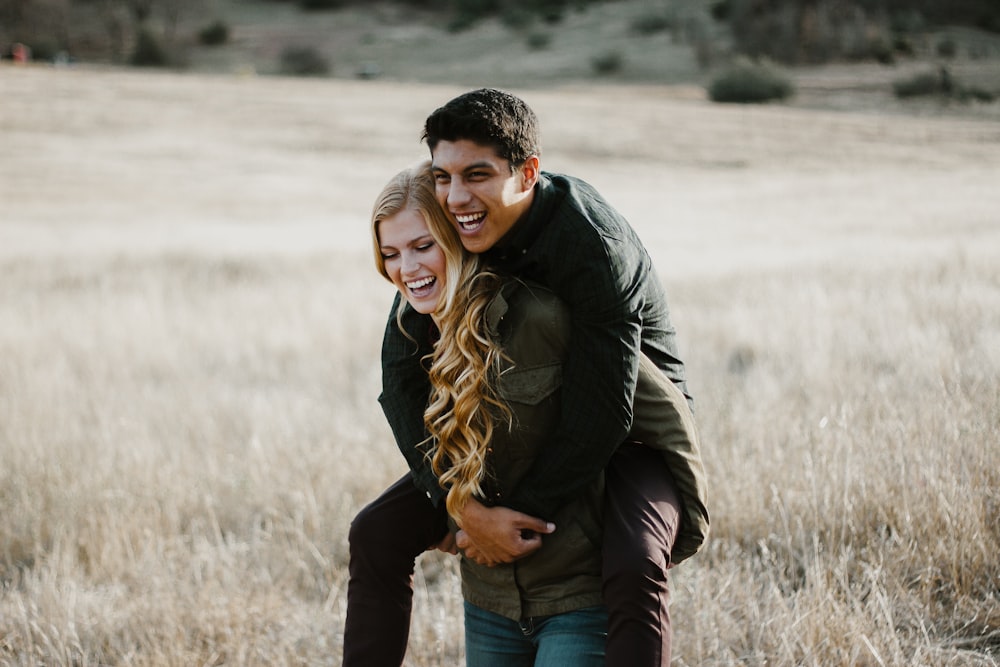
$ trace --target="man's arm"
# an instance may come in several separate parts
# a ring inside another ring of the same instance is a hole
[[[480,564],[489,566],[516,561],[541,548],[543,535],[552,533],[556,529],[555,525],[502,506],[488,507],[471,498],[462,513],[461,527],[456,536],[456,545],[470,558]]]
[[[644,327],[660,327],[673,344],[665,298],[647,255],[631,231],[616,237],[588,228],[571,230],[576,237],[566,258],[554,262],[547,276],[549,287],[569,305],[573,326],[563,373],[562,405],[559,426],[527,475],[504,501],[510,507],[535,516],[546,516],[566,502],[597,477],[626,436],[631,425],[639,355]]]

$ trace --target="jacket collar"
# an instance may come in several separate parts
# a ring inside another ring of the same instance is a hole
[[[492,248],[484,253],[486,257],[502,262],[525,254],[541,233],[544,226],[551,219],[553,211],[557,203],[556,189],[549,174],[541,171],[538,181],[535,186],[534,198],[527,212]]]

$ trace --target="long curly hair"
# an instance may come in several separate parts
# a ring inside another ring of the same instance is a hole
[[[388,280],[389,276],[381,253],[378,232],[381,221],[407,209],[417,211],[424,219],[431,235],[445,256],[446,276],[440,299],[432,316],[441,334],[429,358],[430,398],[423,418],[429,437],[422,444],[442,487],[447,490],[446,506],[450,515],[458,521],[469,498],[483,495],[483,483],[488,473],[488,453],[494,429],[502,422],[510,423],[511,412],[496,389],[499,372],[509,361],[488,331],[486,309],[503,284],[499,276],[483,269],[480,258],[464,249],[457,233],[436,200],[430,162],[425,161],[396,175],[385,187],[377,199],[372,214],[372,230],[377,270]],[[402,301],[397,319],[406,305]]]

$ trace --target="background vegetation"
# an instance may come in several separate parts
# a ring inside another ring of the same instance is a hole
[[[195,72],[306,76],[538,88],[573,83],[636,83],[695,87],[710,99],[728,102],[770,102],[817,108],[858,108],[861,98],[872,108],[922,113],[961,106],[967,115],[1000,118],[1000,105],[992,104],[1000,92],[1000,42],[995,3],[966,0],[960,3],[895,0],[644,0],[524,2],[520,0],[464,0],[359,2],[343,0],[0,0],[0,58],[29,47],[35,60],[63,65],[132,65]]]
[[[378,347],[392,291],[372,268],[366,215],[386,177],[425,154],[416,137],[424,115],[463,87],[362,81],[235,77],[3,65],[0,113],[0,273],[0,665],[338,665],[345,598],[347,525],[356,510],[404,471],[375,399],[379,389]],[[521,91],[543,119],[546,167],[588,178],[628,216],[644,239],[667,287],[697,403],[712,491],[713,536],[704,553],[673,571],[676,665],[998,665],[1000,659],[1000,339],[999,124],[974,119],[713,105],[680,89],[608,86]],[[421,559],[408,665],[461,665],[461,618],[455,561],[430,554]]]
[[[39,59],[50,60],[61,54],[81,60],[124,63],[143,40],[153,40],[170,55],[172,66],[189,66],[199,46],[221,46],[227,39],[209,44],[198,38],[208,27],[224,28],[250,24],[278,42],[296,38],[295,34],[274,25],[272,19],[298,12],[307,24],[324,15],[338,17],[337,23],[350,23],[362,14],[376,17],[375,28],[364,39],[384,39],[393,26],[436,26],[456,34],[495,21],[506,27],[508,39],[540,41],[539,34],[558,36],[578,16],[607,9],[626,16],[633,37],[667,36],[692,48],[702,66],[721,56],[765,56],[789,64],[874,60],[888,62],[934,48],[926,42],[943,28],[958,27],[1000,34],[1000,6],[988,0],[672,0],[639,3],[609,0],[401,0],[373,3],[354,0],[141,0],[0,0],[0,45],[9,52],[12,42],[28,43]],[[307,46],[336,51],[339,35],[331,33],[323,39],[304,31],[297,38],[317,41],[312,44],[279,44],[278,48]],[[979,56],[989,55],[988,41],[980,40],[970,48]]]

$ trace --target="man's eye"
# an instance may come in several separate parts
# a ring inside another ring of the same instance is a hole
[[[434,174],[434,178],[437,183],[446,183],[450,181],[450,177],[445,174]]]

